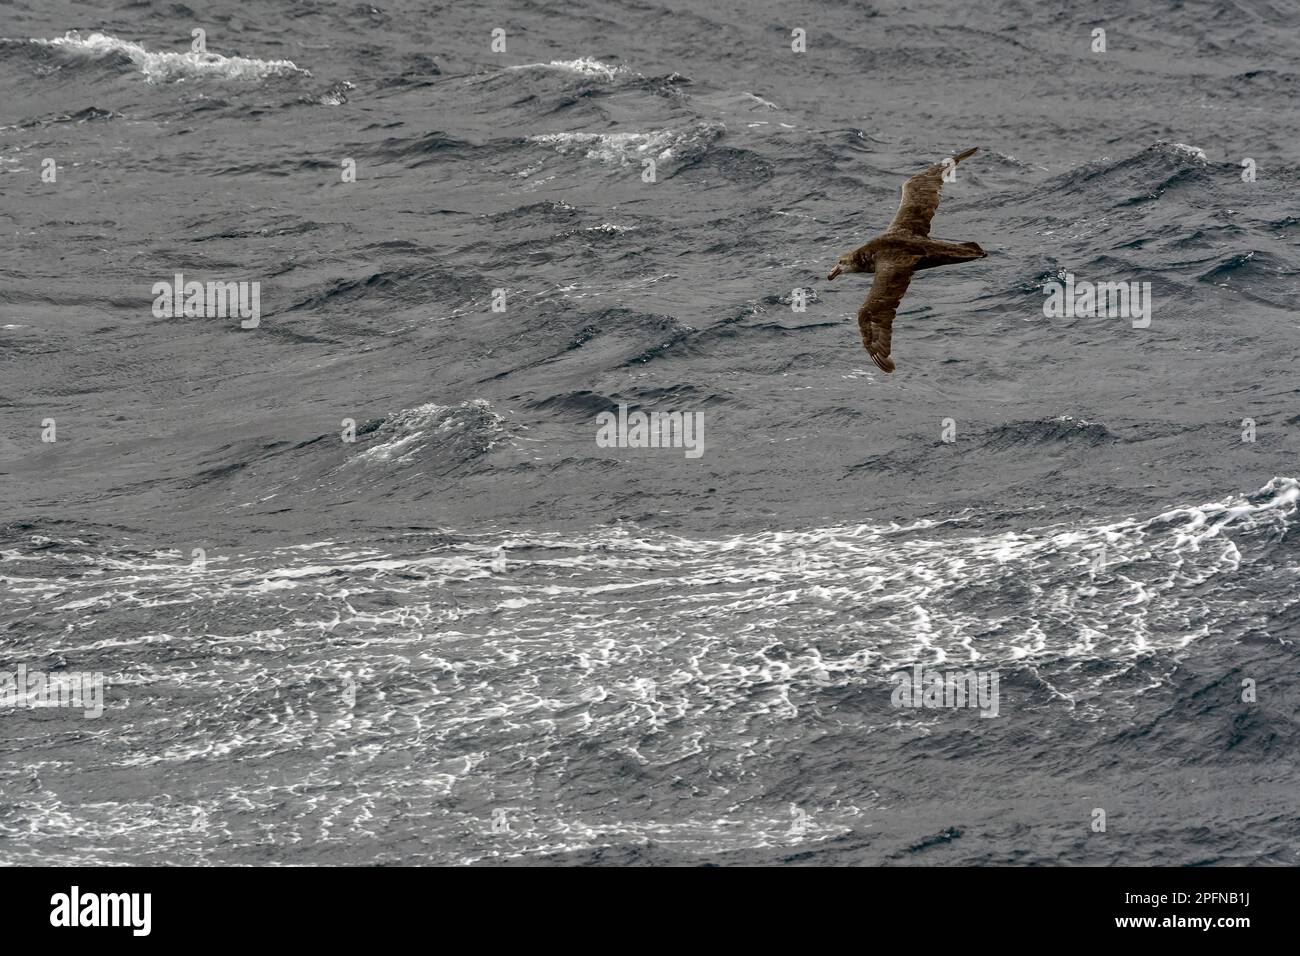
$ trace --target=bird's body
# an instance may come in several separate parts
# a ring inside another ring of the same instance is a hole
[[[939,203],[939,196],[945,173],[977,150],[972,148],[934,165],[909,179],[903,186],[902,200],[893,221],[883,233],[852,252],[842,255],[828,277],[830,281],[843,272],[871,272],[876,276],[869,295],[857,315],[864,346],[875,363],[886,372],[892,372],[896,366],[890,357],[893,318],[916,270],[982,259],[986,254],[977,243],[936,240],[929,237],[930,222]]]

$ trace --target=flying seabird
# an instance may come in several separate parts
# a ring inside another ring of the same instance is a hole
[[[854,251],[841,255],[827,278],[832,280],[841,273],[871,272],[876,276],[869,294],[858,313],[858,321],[864,345],[873,361],[886,373],[894,371],[896,365],[890,357],[892,321],[915,270],[970,261],[986,256],[978,243],[935,240],[929,238],[931,220],[939,204],[944,173],[978,150],[974,147],[933,165],[907,180],[902,187],[902,199],[896,215],[885,231]]]

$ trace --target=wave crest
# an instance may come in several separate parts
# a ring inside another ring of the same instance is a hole
[[[374,431],[374,441],[353,460],[367,463],[390,462],[409,463],[432,446],[442,449],[441,458],[448,462],[463,462],[476,457],[491,449],[504,434],[504,419],[493,411],[486,400],[477,399],[449,406],[430,403],[403,410],[385,419]]]
[[[652,158],[658,161],[686,161],[700,157],[725,131],[724,124],[704,122],[686,128],[641,132],[593,133],[587,132],[566,132],[534,135],[526,138],[528,142],[551,147],[562,155],[579,153],[608,165],[626,166],[646,158]]]
[[[619,65],[610,65],[591,57],[582,57],[570,61],[556,60],[545,63],[526,64],[510,67],[513,70],[547,69],[561,71],[583,76],[612,80],[618,76],[629,72],[627,68]]]
[[[75,30],[55,39],[32,39],[32,43],[94,58],[100,58],[115,54],[127,57],[151,83],[195,77],[211,77],[240,80],[262,80],[269,76],[286,75],[311,75],[290,60],[266,60],[237,56],[227,57],[217,53],[151,51],[139,44],[98,32],[83,37]]]

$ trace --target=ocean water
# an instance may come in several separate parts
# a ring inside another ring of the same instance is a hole
[[[1293,864],[1298,862],[1300,418],[1297,216],[1300,14],[1291,4],[1234,2],[703,4],[129,4],[110,9],[31,0],[0,5],[0,205],[6,236],[0,307],[0,864]],[[945,188],[933,235],[982,245],[989,258],[917,275],[894,323],[895,374],[880,372],[861,347],[855,319],[871,277],[824,278],[837,257],[886,227],[906,176],[969,145],[981,147]],[[1150,326],[1121,317],[1044,317],[1047,288],[1064,279],[1150,283]],[[155,285],[185,280],[259,283],[260,319],[155,314]],[[917,668],[997,677],[996,708],[898,706],[899,676]],[[5,699],[4,674],[102,675],[102,714]],[[609,447],[599,416],[622,411],[687,415],[699,447]]]

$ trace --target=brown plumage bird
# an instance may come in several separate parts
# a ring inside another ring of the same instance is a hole
[[[830,281],[841,273],[869,272],[876,274],[871,290],[857,315],[864,346],[875,363],[886,372],[894,372],[895,364],[890,357],[893,320],[915,270],[970,261],[985,257],[984,250],[975,242],[951,242],[929,238],[930,224],[938,205],[945,172],[977,151],[976,146],[933,165],[907,180],[903,186],[901,203],[893,220],[884,232],[856,250],[842,255],[827,277]]]

